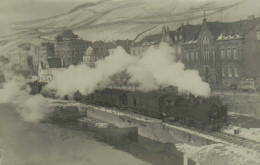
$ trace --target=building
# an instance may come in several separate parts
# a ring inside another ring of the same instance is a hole
[[[104,48],[107,52],[107,55],[110,55],[115,53],[115,51],[118,46],[116,42],[114,41],[110,42],[108,42],[104,43]]]
[[[25,43],[18,46],[18,47],[7,52],[7,55],[11,64],[13,69],[17,71],[26,70],[31,70],[33,67],[33,62],[31,49],[31,45],[29,43]]]
[[[54,48],[55,56],[57,57],[61,57],[63,60],[65,68],[66,67],[70,65],[75,65],[79,64],[83,61],[83,57],[86,51],[86,50],[90,44],[89,42],[78,38],[78,36],[74,34],[71,30],[64,30],[62,34],[57,36],[54,43]]]
[[[130,53],[130,46],[134,43],[132,42],[134,41],[130,40],[126,39],[128,40],[117,40],[115,41],[117,46],[120,46],[125,49],[125,50],[129,55]]]
[[[181,42],[182,48],[182,60],[188,69],[197,69],[204,81],[208,82],[213,88],[222,87],[229,88],[233,84],[237,84],[242,79],[246,77],[254,77],[259,74],[260,50],[256,47],[260,46],[257,38],[260,32],[258,32],[259,28],[260,18],[255,18],[250,15],[249,19],[233,22],[207,22],[206,18],[203,19],[203,23],[200,25],[183,25],[177,30],[182,32],[183,38]]]
[[[168,43],[176,52],[177,60],[181,60],[185,65],[186,69],[193,69],[197,70],[204,81],[209,83],[212,88],[229,88],[233,84],[237,84],[241,79],[248,78],[255,78],[260,77],[260,65],[259,67],[260,59],[260,18],[256,18],[253,16],[249,16],[247,20],[243,20],[232,22],[208,22],[206,18],[203,19],[202,24],[197,25],[183,24],[174,31],[170,31],[168,27],[163,27],[161,34],[151,35],[144,38],[140,41],[133,44],[130,48],[131,55],[140,55],[147,50],[150,46],[157,45],[162,42]]]
[[[49,82],[51,81],[53,77],[52,73],[54,70],[63,69],[64,69],[62,58],[56,57],[51,57],[44,61],[39,62],[38,69],[37,81],[40,82]]]
[[[40,62],[39,61],[38,72],[38,77],[37,81],[40,82],[50,82],[52,79],[52,75],[51,75],[48,63]]]
[[[95,61],[94,50],[90,45],[85,52],[84,56],[83,57],[83,63],[84,63],[90,66],[94,66]]]
[[[131,46],[130,47],[130,54],[133,55],[139,56],[143,54],[148,48],[152,46],[157,45],[161,42],[162,36],[162,34],[153,34],[155,35],[150,35],[145,37],[139,41],[137,42],[133,42]]]

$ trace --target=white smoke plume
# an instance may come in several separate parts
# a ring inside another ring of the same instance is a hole
[[[84,94],[92,93],[95,89],[99,88],[103,88],[107,86],[110,82],[110,77],[115,74],[116,74],[128,68],[127,67],[136,63],[136,58],[132,56],[127,54],[122,47],[118,47],[113,55],[111,55],[104,59],[97,62],[95,68],[91,68],[84,64],[76,66],[71,66],[65,70],[58,70],[53,73],[53,80],[47,85],[46,89],[53,89],[57,90],[59,96],[63,96],[66,95],[70,96],[77,91],[79,91]]]
[[[208,83],[203,82],[201,78],[196,70],[185,70],[185,67],[183,63],[177,62],[174,50],[167,44],[164,43],[159,45],[159,47],[153,47],[149,48],[137,62],[136,64],[128,67],[127,71],[131,76],[130,81],[136,82],[140,82],[142,84],[141,88],[156,89],[160,86],[165,87],[170,86],[168,85],[178,87],[179,92],[190,93],[197,95],[204,96],[208,96],[210,92],[210,88]]]
[[[17,111],[22,118],[27,122],[36,123],[44,119],[50,112],[48,105],[49,104],[48,100],[40,95],[29,95],[30,90],[28,85],[26,79],[21,76],[18,76],[13,74],[6,77],[12,77],[9,79],[7,79],[3,86],[0,90],[0,103],[10,103],[15,106],[16,111]]]
[[[156,89],[163,86],[176,86],[180,92],[186,92],[202,96],[208,96],[210,92],[210,89],[208,84],[202,81],[197,71],[193,70],[185,70],[184,64],[175,61],[175,54],[173,49],[166,44],[162,44],[158,47],[151,47],[140,57],[133,56],[126,53],[123,48],[119,47],[116,49],[115,53],[97,62],[95,68],[91,68],[84,64],[76,66],[70,66],[69,68],[62,71],[58,71],[54,72],[54,79],[47,85],[46,89],[56,89],[59,96],[69,95],[70,96],[77,91],[79,91],[84,94],[92,93],[96,88],[105,88],[110,82],[110,77],[125,70],[129,73],[131,77],[130,82],[137,82],[141,84],[141,88]]]

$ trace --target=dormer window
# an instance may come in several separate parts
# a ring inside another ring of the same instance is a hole
[[[175,41],[179,40],[178,39],[177,35],[175,35]]]
[[[180,40],[182,40],[182,35],[179,36]]]

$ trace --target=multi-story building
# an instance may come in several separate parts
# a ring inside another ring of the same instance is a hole
[[[161,35],[157,34],[157,35],[148,36],[136,43],[130,48],[131,54],[135,55],[140,54],[147,50],[149,46],[158,44],[161,42],[166,42],[175,49],[177,58],[181,60],[185,65],[187,69],[194,69],[198,70],[200,75],[204,81],[208,82],[213,88],[217,88],[224,87],[228,88],[233,84],[237,84],[242,78],[251,78],[260,77],[260,65],[259,67],[260,59],[260,18],[256,18],[253,16],[249,16],[247,20],[242,20],[234,22],[208,22],[204,17],[202,24],[197,25],[183,24],[175,31],[169,31],[169,28],[163,27]]]
[[[247,20],[232,22],[209,22],[204,18],[202,25],[185,25],[180,28],[187,27],[191,32],[188,36],[185,31],[183,31],[182,52],[182,61],[186,64],[186,68],[197,69],[204,81],[208,82],[213,87],[229,87],[233,84],[238,84],[238,81],[245,77],[255,77],[259,69],[258,64],[260,61],[259,55],[260,51],[257,47],[259,43],[257,40],[257,30],[260,22],[260,18],[249,17]]]
[[[63,60],[65,68],[66,67],[70,65],[75,65],[81,63],[83,60],[83,55],[84,55],[86,50],[90,44],[89,42],[78,38],[78,36],[74,34],[71,30],[65,30],[62,34],[57,36],[54,44],[55,56],[57,57],[61,57]]]
[[[28,70],[33,67],[33,63],[32,58],[30,51],[31,49],[30,44],[21,44],[23,45],[19,45],[18,47],[7,52],[7,55],[9,59],[10,63],[12,66],[14,70],[19,71],[24,70]]]

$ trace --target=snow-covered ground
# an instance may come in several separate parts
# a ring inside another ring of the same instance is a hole
[[[197,147],[186,144],[176,144],[177,149],[182,152],[186,153],[187,157],[192,158],[199,165],[259,165],[260,163],[260,153],[258,152],[247,149],[237,146],[218,143],[219,144],[205,145],[207,146]]]
[[[208,138],[212,140],[216,140],[217,144],[208,145],[199,147],[181,143],[182,144],[176,144],[177,149],[182,152],[186,153],[187,156],[195,161],[200,165],[256,165],[260,164],[260,153],[256,151],[242,147],[231,144],[218,139],[218,140],[213,137],[206,135],[190,130],[182,130],[185,131],[190,131],[190,133],[194,134]],[[59,100],[61,101],[54,101],[54,104],[62,104],[66,106],[73,106],[71,105],[77,106],[84,107],[88,109],[90,108],[94,110],[103,111],[120,116],[128,117],[140,121],[147,123],[152,122],[158,122],[158,120],[150,118],[145,116],[132,114],[128,113],[120,112],[114,109],[108,109],[108,108],[92,106],[74,102]],[[241,127],[239,136],[254,140],[259,141],[260,137],[260,128],[253,128],[247,129]],[[225,128],[224,132],[233,134],[235,129],[238,127],[230,127],[226,129]],[[163,124],[167,127],[173,127],[181,130],[185,128],[175,126],[167,124]]]
[[[234,129],[239,129],[239,134],[236,135],[242,137],[253,140],[260,142],[260,128],[242,128],[235,126],[231,126],[227,128],[222,131],[230,134],[234,134]]]

